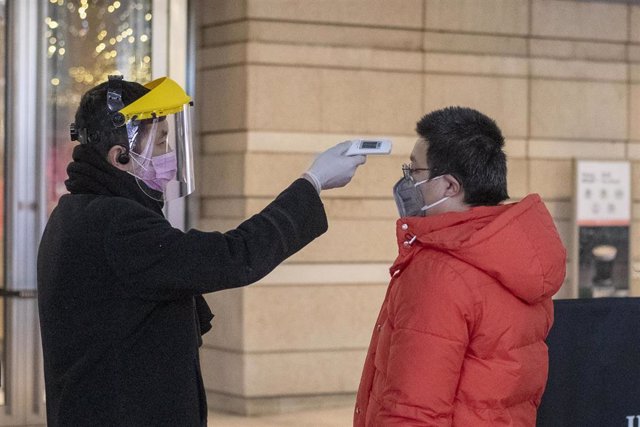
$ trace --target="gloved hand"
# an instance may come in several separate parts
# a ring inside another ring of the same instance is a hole
[[[348,141],[338,144],[322,153],[317,156],[311,166],[302,176],[311,181],[319,194],[321,190],[342,187],[349,183],[355,173],[356,168],[367,161],[365,155],[347,156],[344,155],[352,143]]]

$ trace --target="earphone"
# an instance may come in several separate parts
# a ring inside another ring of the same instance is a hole
[[[128,152],[123,152],[119,153],[116,159],[117,162],[124,165],[129,163],[130,159]]]

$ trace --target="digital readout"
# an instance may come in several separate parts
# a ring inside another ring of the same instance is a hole
[[[375,149],[379,148],[380,144],[380,142],[378,141],[362,141],[361,145],[361,149]]]

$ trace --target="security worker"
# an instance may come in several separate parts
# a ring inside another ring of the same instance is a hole
[[[201,294],[248,285],[259,280],[287,258],[327,230],[327,222],[319,191],[346,185],[365,158],[361,156],[345,157],[346,145],[341,143],[318,156],[310,168],[262,211],[227,233],[192,230],[185,232],[172,227],[162,214],[163,201],[190,194],[194,189],[191,138],[190,98],[172,79],[162,78],[143,86],[111,75],[109,81],[92,88],[82,98],[72,126],[72,138],[79,141],[67,170],[69,178],[65,183],[70,194],[63,195],[52,213],[41,240],[38,257],[38,297],[44,359],[48,426],[206,426],[207,408],[198,355],[201,335],[210,329],[211,314]]]

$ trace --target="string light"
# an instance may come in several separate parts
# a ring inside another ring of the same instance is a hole
[[[127,79],[143,83],[151,80],[151,6],[154,0],[52,0],[48,2],[41,0],[47,7],[43,26],[46,42],[47,68],[52,71],[48,78],[48,100],[52,118],[56,118],[56,131],[49,147],[56,152],[55,158],[63,160],[47,167],[47,173],[52,173],[54,178],[49,184],[52,194],[47,196],[50,207],[66,189],[64,185],[66,162],[65,155],[71,161],[66,124],[73,121],[73,115],[83,93],[100,82],[105,82],[110,74],[123,74]]]
[[[57,62],[51,69],[67,70],[65,74],[50,79],[50,84],[66,91],[69,96],[54,98],[57,106],[76,106],[82,93],[97,82],[106,80],[109,74],[121,74],[121,68],[129,79],[144,83],[151,79],[150,35],[152,18],[151,7],[152,0],[145,0],[93,2],[86,0],[49,0],[48,15],[45,20],[48,45],[47,52],[48,60]]]

